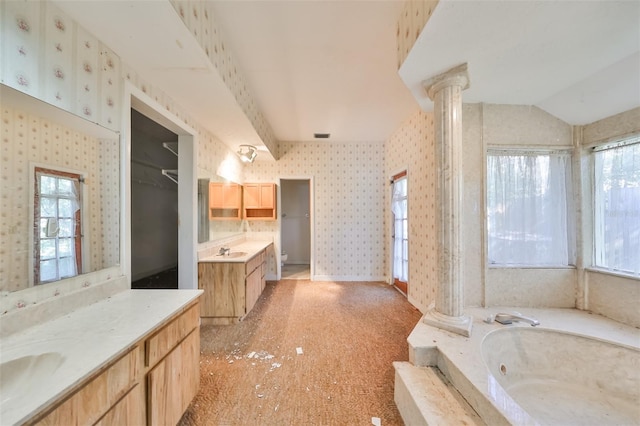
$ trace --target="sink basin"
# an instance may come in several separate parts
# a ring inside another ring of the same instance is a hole
[[[0,405],[14,398],[28,395],[34,387],[42,386],[43,379],[51,376],[60,366],[63,362],[64,358],[60,353],[54,352],[48,352],[35,355],[28,355],[5,361],[4,359],[0,365]]]
[[[246,252],[236,251],[237,252],[232,252],[227,255],[220,255],[220,257],[225,258],[236,258],[246,256],[247,254]]]

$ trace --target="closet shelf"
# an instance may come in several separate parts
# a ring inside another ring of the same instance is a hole
[[[162,144],[163,148],[164,148],[168,150],[174,154],[175,156],[179,156],[178,153],[178,142],[163,142]]]
[[[177,184],[178,184],[178,170],[176,169],[161,169],[162,175],[163,175],[170,179]]]

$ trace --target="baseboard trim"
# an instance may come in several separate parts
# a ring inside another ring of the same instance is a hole
[[[323,275],[314,275],[312,278],[313,281],[335,281],[358,282],[369,281],[382,282],[386,282],[386,278],[383,276],[359,276],[347,275],[343,276]]]

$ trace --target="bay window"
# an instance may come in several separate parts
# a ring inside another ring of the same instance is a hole
[[[594,266],[630,274],[640,276],[640,135],[616,144],[594,148]]]
[[[503,150],[490,150],[487,157],[487,198],[488,260],[491,265],[537,267],[558,267],[575,264],[575,250],[571,166],[571,158],[568,152],[550,152]]]

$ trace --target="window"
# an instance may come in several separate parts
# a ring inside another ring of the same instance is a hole
[[[76,275],[81,273],[82,258],[81,253],[81,218],[80,209],[81,203],[79,185],[81,175],[40,168],[35,168],[34,250],[35,254],[34,273],[35,284],[58,280]]]
[[[407,190],[407,174],[404,172],[393,177],[392,209],[394,225],[393,234],[393,271],[394,283],[405,292],[407,291],[408,273],[408,260],[409,256],[408,249],[408,213]]]
[[[640,275],[640,135],[634,138],[622,144],[595,149],[594,156],[595,176],[594,183],[594,266],[633,274]]]
[[[572,198],[571,159],[569,154],[564,152],[554,153],[511,151],[489,151],[487,159],[487,201],[488,257],[490,264],[497,265],[530,266],[566,266],[575,263]]]

